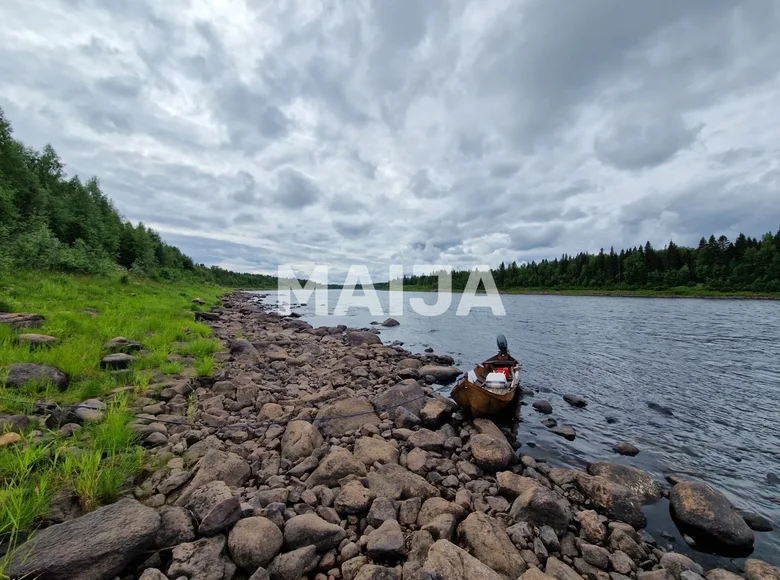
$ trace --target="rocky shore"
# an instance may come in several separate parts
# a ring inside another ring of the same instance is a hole
[[[412,355],[398,347],[384,346],[376,333],[342,327],[312,328],[306,321],[269,312],[250,294],[227,295],[220,310],[198,314],[228,346],[217,375],[209,379],[179,379],[153,384],[135,403],[136,429],[150,452],[150,468],[121,501],[83,516],[67,493],[57,498],[49,525],[20,548],[7,572],[13,578],[108,580],[295,580],[301,578],[359,580],[502,580],[737,580],[740,576],[722,569],[706,570],[684,555],[665,551],[647,531],[642,506],[668,494],[676,521],[696,540],[726,552],[749,553],[754,540],[752,529],[721,493],[703,484],[676,480],[668,490],[642,470],[607,462],[591,463],[586,471],[554,468],[514,447],[511,439],[491,420],[471,418],[435,389],[458,374],[449,357]],[[749,580],[780,580],[780,570],[756,559],[747,559],[742,574]]]

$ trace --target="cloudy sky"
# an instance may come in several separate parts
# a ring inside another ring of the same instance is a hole
[[[278,263],[290,263],[303,271],[320,262],[339,270],[358,262],[379,273],[390,264],[438,263],[461,267],[554,257],[564,252],[674,241],[690,244],[711,233],[759,235],[780,226],[780,5],[777,0],[586,0],[272,0],[4,0],[0,5],[0,103],[20,139],[38,148],[50,141],[74,174],[97,177],[124,216],[151,226],[198,261],[244,271],[274,271]]]

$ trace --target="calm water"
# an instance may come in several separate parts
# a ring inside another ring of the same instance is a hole
[[[380,329],[385,344],[398,340],[413,353],[431,347],[438,353],[452,355],[461,369],[470,368],[495,353],[495,334],[506,334],[512,354],[523,362],[523,386],[536,390],[536,398],[547,398],[554,407],[553,418],[576,427],[577,439],[571,443],[550,433],[539,423],[542,417],[529,407],[522,408],[523,421],[516,430],[524,452],[556,464],[581,467],[595,459],[619,461],[648,470],[661,480],[667,472],[705,481],[725,493],[736,507],[751,509],[780,526],[780,505],[770,499],[780,497],[780,487],[767,483],[768,472],[780,473],[780,302],[761,301],[617,298],[516,295],[501,296],[507,315],[499,318],[486,309],[473,310],[468,317],[455,316],[459,295],[453,295],[453,305],[445,315],[432,318],[416,315],[407,300],[415,295],[433,303],[438,295],[407,293],[400,327]],[[365,309],[350,310],[346,317],[316,317],[314,296],[306,306],[298,309],[312,325],[364,327],[385,317],[372,315]],[[668,516],[668,502],[663,500],[648,510],[648,531],[663,544],[670,543],[658,534],[663,531],[676,537],[675,550],[690,552]],[[780,531],[756,534],[756,556],[780,566]],[[622,439],[634,443],[643,451],[635,458],[622,458],[611,452],[611,446]],[[590,404],[584,409],[572,409],[561,398],[567,392],[584,397]],[[730,565],[728,561],[695,554],[697,559],[707,565]],[[670,408],[674,415],[669,417],[648,407],[649,401]],[[337,300],[337,291],[329,291],[330,313]],[[388,292],[378,293],[387,313]],[[607,416],[617,418],[615,425],[606,423]]]

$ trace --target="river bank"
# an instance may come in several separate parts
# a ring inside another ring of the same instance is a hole
[[[172,579],[271,578],[453,578],[589,580],[693,580],[705,572],[686,556],[666,552],[660,540],[646,534],[643,505],[666,495],[700,535],[744,551],[753,534],[730,507],[695,484],[681,482],[672,488],[637,469],[604,462],[590,465],[586,471],[554,468],[512,446],[513,439],[488,420],[471,420],[436,390],[455,375],[450,357],[415,355],[383,344],[376,333],[342,327],[312,328],[307,322],[270,313],[249,294],[226,295],[221,308],[198,315],[230,349],[214,355],[221,368],[212,378],[164,381],[142,393],[132,406],[138,415],[134,427],[152,456],[148,473],[124,500],[81,517],[65,517],[62,524],[45,529],[22,549],[9,570],[14,575],[45,572],[52,578],[66,578],[64,570],[78,570],[83,578]],[[776,577],[777,570],[751,559],[743,571],[750,580]],[[708,520],[689,508],[704,500],[716,507],[715,518]],[[726,580],[727,571],[708,572],[708,580]]]

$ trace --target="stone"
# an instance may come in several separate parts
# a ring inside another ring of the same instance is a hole
[[[553,410],[551,404],[546,400],[536,400],[531,406],[538,412],[544,414],[551,414]]]
[[[241,518],[241,510],[239,498],[233,496],[229,487],[222,481],[212,481],[195,490],[190,497],[186,506],[195,516],[200,523],[198,530],[199,535],[213,535],[226,530]]]
[[[632,457],[637,455],[640,451],[639,449],[630,443],[623,441],[616,443],[613,447],[613,451],[621,455],[628,456]]]
[[[556,580],[582,580],[581,576],[569,566],[554,556],[550,556],[546,562],[545,569],[545,573]]]
[[[335,500],[334,507],[338,513],[348,515],[364,513],[368,510],[372,502],[372,497],[368,489],[367,490],[359,480],[349,482],[344,485]]]
[[[393,500],[386,498],[377,498],[372,503],[367,518],[368,524],[375,528],[380,527],[382,523],[390,519],[396,519],[397,515],[397,511],[395,503]]]
[[[74,411],[75,415],[83,422],[89,421],[96,422],[102,421],[104,417],[106,408],[106,404],[98,399],[88,399],[79,404],[79,405]]]
[[[354,397],[332,403],[321,408],[316,417],[315,425],[324,437],[341,437],[354,432],[365,424],[380,425],[380,420],[368,399],[364,397]]]
[[[418,369],[419,373],[421,377],[430,376],[434,378],[436,383],[444,385],[451,383],[463,373],[457,367],[440,365],[424,365]]]
[[[348,345],[354,346],[378,344],[383,344],[380,338],[375,332],[366,331],[350,330],[345,335],[345,340]]]
[[[167,495],[177,489],[188,481],[192,475],[191,472],[178,469],[173,469],[168,477],[163,482],[158,485],[157,492]]]
[[[192,541],[196,538],[193,522],[189,512],[183,508],[179,507],[168,507],[160,510],[160,525],[156,533],[155,546],[158,548],[170,548],[179,544]]]
[[[588,404],[586,400],[576,395],[570,394],[565,394],[563,397],[564,401],[570,405],[576,408],[584,408]]]
[[[672,580],[672,575],[666,570],[662,568],[657,570],[647,571],[637,571],[637,580]]]
[[[115,370],[127,369],[134,360],[131,355],[123,353],[108,354],[100,360],[100,368]]]
[[[432,518],[428,523],[424,525],[421,529],[430,533],[434,540],[444,539],[452,541],[458,523],[453,515],[449,513],[442,513]]]
[[[315,546],[308,546],[286,553],[278,555],[271,563],[267,569],[270,580],[300,580],[308,573],[315,569],[319,560]]]
[[[383,322],[381,324],[382,326],[387,327],[392,327],[399,326],[400,322],[397,320],[393,318],[388,318]]]
[[[770,532],[774,530],[772,523],[766,518],[756,513],[750,512],[745,510],[737,509],[736,512],[740,515],[751,530],[762,532]]]
[[[20,388],[30,382],[39,383],[47,383],[62,391],[66,390],[69,384],[69,379],[67,375],[58,369],[52,366],[42,365],[31,363],[19,363],[9,365],[5,368],[7,375],[5,381],[6,388]]]
[[[403,533],[398,522],[392,518],[382,523],[380,527],[369,534],[367,544],[367,552],[372,559],[379,560],[396,560],[402,558],[406,555],[406,551]]]
[[[27,345],[32,349],[50,347],[57,343],[58,339],[52,336],[40,334],[28,333],[30,334],[21,334],[16,337],[16,341],[20,344]]]
[[[403,565],[403,579],[412,578],[417,571],[421,568],[427,558],[428,551],[433,544],[434,540],[429,532],[420,530],[412,533],[409,545],[409,549],[406,562]]]
[[[105,343],[104,342],[103,349],[111,353],[120,353],[131,354],[140,350],[143,348],[142,344],[120,336],[113,338]]]
[[[367,466],[373,465],[375,463],[385,464],[390,463],[398,463],[399,455],[398,449],[392,444],[377,436],[372,437],[362,437],[355,441],[353,455],[360,461]]]
[[[525,521],[535,526],[550,525],[558,534],[565,531],[571,519],[571,507],[568,501],[554,492],[538,484],[527,488],[516,498],[510,511],[510,515],[514,521]]]
[[[406,467],[411,471],[417,473],[423,473],[425,470],[429,456],[428,452],[416,447],[410,451],[407,456]]]
[[[459,522],[466,518],[467,514],[466,510],[459,505],[439,497],[435,497],[426,500],[422,505],[417,519],[417,523],[420,527],[424,526],[437,516],[445,513],[450,514]]]
[[[706,572],[705,576],[706,580],[742,580],[742,577],[732,572],[720,568],[718,569],[712,569]],[[780,576],[777,577],[780,580]],[[644,580],[643,578],[638,580]]]
[[[3,435],[0,435],[0,448],[14,444],[19,442],[23,440],[22,436],[15,432],[9,432]]]
[[[581,529],[586,540],[595,544],[601,544],[606,540],[607,534],[606,528],[600,520],[597,513],[592,510],[584,510],[578,513],[577,517],[580,523]]]
[[[629,534],[624,531],[616,528],[612,533],[609,540],[609,546],[612,551],[620,551],[628,555],[633,561],[642,561],[647,558],[647,554],[644,550]]]
[[[498,485],[499,492],[509,498],[514,499],[528,489],[538,487],[539,482],[531,478],[521,476],[509,471],[496,473],[496,481]]]
[[[252,343],[245,339],[236,339],[231,341],[229,347],[229,352],[234,360],[247,364],[255,364],[259,362],[260,357],[258,352]]]
[[[477,434],[471,438],[470,445],[472,456],[475,464],[479,467],[488,471],[495,472],[506,468],[510,463],[512,456],[512,451],[498,439],[486,434]]]
[[[602,477],[591,476],[584,474],[580,474],[576,479],[578,490],[589,499],[596,508],[605,514],[609,518],[627,523],[638,529],[645,527],[646,519],[642,511],[642,499],[633,491],[627,488]]]
[[[312,545],[316,547],[317,551],[323,552],[336,547],[346,536],[346,532],[339,526],[327,522],[315,514],[310,513],[296,516],[286,522],[284,532],[284,544],[287,549],[294,550],[305,546]]]
[[[527,570],[518,580],[553,580],[553,578],[543,572],[537,567],[532,567]]]
[[[540,526],[539,532],[539,536],[546,548],[551,552],[558,553],[561,548],[560,542],[555,531],[549,525]]]
[[[12,313],[0,312],[0,324],[6,324],[11,326],[11,328],[32,328],[40,326],[45,319],[43,315],[31,313]]]
[[[207,483],[214,481],[222,481],[230,487],[240,487],[249,479],[251,472],[248,464],[239,456],[231,452],[221,451],[210,447],[197,464],[197,472],[175,503],[181,506],[185,505],[194,491]]]
[[[228,538],[228,546],[232,560],[239,567],[250,570],[255,570],[259,567],[265,567],[279,552],[283,544],[283,534],[273,522],[265,517],[253,516],[238,521],[230,531]]]
[[[572,442],[576,437],[576,431],[573,427],[565,425],[559,425],[553,426],[550,430],[551,432],[564,438]]]
[[[236,570],[236,566],[225,554],[226,539],[224,535],[219,535],[207,538],[203,538],[191,543],[185,543],[175,547],[172,552],[172,559],[168,572],[169,577],[176,578],[183,576],[190,580],[232,580]]]
[[[724,550],[747,554],[751,553],[754,540],[753,532],[740,515],[732,508],[730,503],[724,495],[707,485],[699,482],[682,482],[673,487],[670,496],[670,508],[674,519],[684,533],[688,533],[698,543],[702,542]]]
[[[84,516],[45,528],[39,531],[29,540],[20,546],[11,559],[5,572],[9,577],[40,577],[49,580],[64,580],[72,578],[74,570],[78,570],[80,580],[101,580],[119,575],[129,563],[148,549],[153,548],[161,517],[154,509],[144,506],[134,499],[125,498],[115,503],[98,509]]]
[[[394,426],[398,428],[406,428],[411,429],[421,424],[421,420],[419,417],[402,406],[392,409],[392,414],[394,421]]]
[[[148,568],[143,572],[139,578],[139,580],[169,580],[160,570],[152,568]]]
[[[366,469],[364,464],[356,459],[352,453],[345,449],[334,446],[326,457],[321,460],[318,466],[306,481],[306,486],[310,489],[318,485],[332,486],[337,484],[339,480],[349,475],[366,476]]]
[[[381,466],[376,470],[368,473],[369,488],[376,497],[384,497],[397,500],[413,498],[427,499],[439,495],[439,490],[420,476],[413,473],[396,464],[387,464]]]
[[[448,419],[455,409],[451,403],[445,399],[437,397],[425,399],[425,403],[420,411],[419,416],[423,424],[427,427],[434,429],[441,427]]]
[[[780,580],[780,569],[765,562],[760,560],[751,558],[745,561],[745,578],[748,580]]]
[[[632,573],[636,568],[636,564],[628,555],[619,550],[614,552],[610,556],[610,563],[613,570],[618,573],[626,576]]]
[[[399,502],[398,516],[398,520],[401,525],[407,526],[415,524],[421,508],[422,502],[419,497],[412,497],[412,498]],[[374,502],[375,504],[384,498],[377,498]]]
[[[373,564],[368,564],[361,567],[353,580],[400,580],[396,570],[393,568],[386,567]]]
[[[678,553],[670,552],[663,554],[660,560],[660,565],[676,580],[680,580],[681,573],[685,571],[692,571],[699,575],[703,575],[703,570],[701,566],[686,556]]]
[[[510,538],[495,519],[485,514],[478,512],[473,512],[458,527],[458,535],[461,545],[473,556],[506,578],[514,580],[526,571],[526,565]]]
[[[428,451],[440,451],[444,445],[445,437],[440,433],[423,428],[413,433],[408,440],[409,444],[415,447]]]
[[[589,564],[603,570],[607,570],[610,562],[610,553],[604,548],[583,542],[580,546],[583,559]]]
[[[620,464],[608,462],[593,462],[588,465],[587,471],[590,475],[603,477],[634,492],[646,503],[651,503],[657,500],[661,497],[661,491],[660,487],[649,474],[639,469],[632,467]]]
[[[323,437],[315,426],[306,421],[291,421],[287,425],[283,436],[281,440],[281,458],[295,462],[303,458],[309,457],[313,452],[323,444]]]
[[[415,580],[505,580],[502,576],[464,550],[446,540],[437,540],[428,551],[427,558],[415,577]]]

